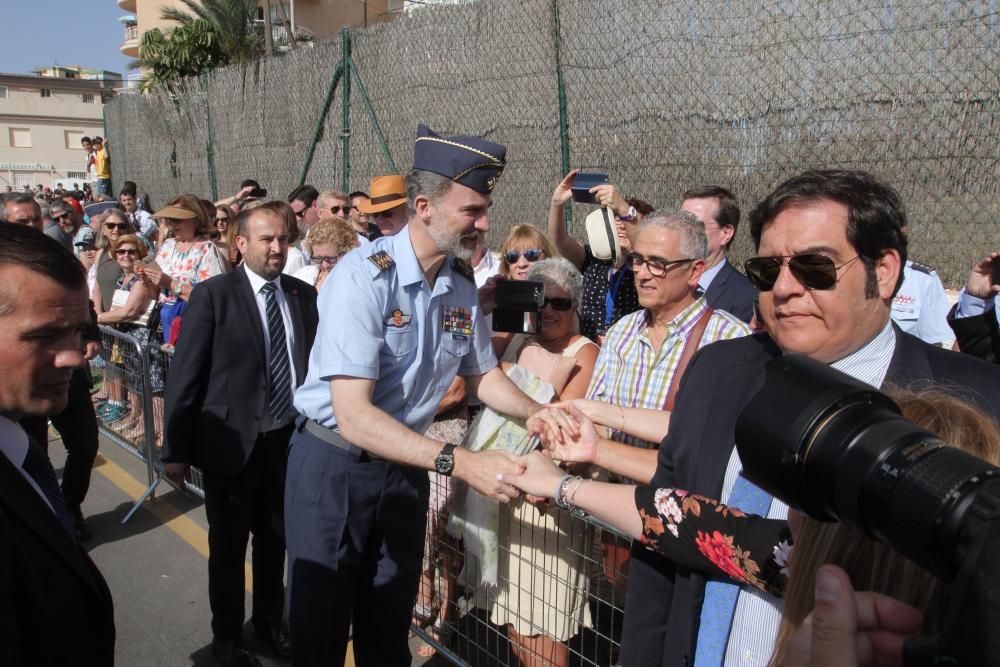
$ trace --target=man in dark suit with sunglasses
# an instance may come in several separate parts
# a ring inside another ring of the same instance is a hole
[[[802,353],[877,387],[889,383],[900,386],[946,380],[994,418],[1000,405],[1000,380],[990,364],[929,345],[899,330],[890,320],[890,306],[901,281],[907,251],[902,204],[895,192],[866,173],[847,171],[808,171],[780,185],[750,215],[751,233],[759,256],[746,261],[747,274],[760,291],[760,312],[767,332],[707,346],[692,360],[679,393],[667,437],[660,446],[653,486],[686,489],[774,519],[785,519],[788,507],[741,478],[742,465],[734,445],[735,422],[742,409],[762,384],[764,363],[782,353]],[[765,664],[769,658],[781,613],[781,599],[747,588],[727,590],[728,580],[706,585],[713,577],[681,568],[640,546],[632,551],[621,660],[624,665],[678,665],[697,664]]]

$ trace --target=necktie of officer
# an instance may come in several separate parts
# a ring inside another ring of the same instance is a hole
[[[67,508],[52,465],[41,446],[29,439],[28,451],[21,468],[32,478],[44,494],[57,517],[69,534],[72,540],[76,540],[73,520]]]
[[[270,346],[270,363],[269,408],[274,419],[280,422],[290,413],[292,404],[290,363],[287,347],[285,328],[275,292],[277,288],[273,282],[268,282],[261,289],[265,296],[266,313]]]
[[[695,667],[719,667],[724,664],[726,650],[739,592],[741,586],[727,579],[710,581],[706,584],[694,661]],[[727,505],[738,508],[748,514],[766,516],[773,497],[746,479],[740,473],[735,483]]]

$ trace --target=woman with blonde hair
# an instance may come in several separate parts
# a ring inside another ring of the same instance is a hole
[[[314,286],[318,291],[325,280],[341,258],[350,250],[359,246],[359,241],[356,233],[348,222],[341,218],[334,217],[320,220],[312,227],[308,236],[303,243],[310,256],[310,263],[297,271],[293,276]]]

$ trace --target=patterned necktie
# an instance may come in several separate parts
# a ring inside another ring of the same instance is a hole
[[[21,468],[33,479],[45,495],[55,514],[69,534],[72,540],[76,540],[73,520],[67,508],[52,465],[43,449],[36,443],[29,439],[28,451]]]
[[[275,293],[276,287],[272,281],[264,285],[261,289],[265,296],[267,322],[270,345],[270,368],[269,405],[271,414],[276,421],[282,422],[292,409],[291,378],[291,371],[284,324]]]
[[[724,663],[729,636],[740,589],[740,585],[727,579],[709,581],[706,585],[694,660],[695,667],[719,667]],[[739,474],[726,505],[737,508],[748,514],[766,516],[769,511],[772,497]]]

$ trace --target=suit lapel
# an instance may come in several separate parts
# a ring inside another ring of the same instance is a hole
[[[294,361],[297,385],[301,385],[305,378],[307,353],[305,346],[305,330],[300,297],[298,289],[286,276],[282,275],[281,284],[288,306],[292,322],[294,338]]]
[[[705,293],[707,299],[710,293],[713,297],[724,289],[725,284],[728,279],[731,268],[728,261],[724,259],[722,268],[712,281]]]
[[[16,516],[46,544],[67,563],[74,572],[104,599],[105,591],[99,586],[80,546],[69,537],[58,518],[5,455],[0,454],[0,503],[7,505]]]
[[[913,338],[903,333],[896,324],[892,324],[896,338],[896,344],[884,383],[890,383],[900,386],[905,386],[914,381],[925,380],[933,378],[927,355],[918,339]]]
[[[236,282],[236,288],[237,296],[246,316],[249,330],[254,339],[255,347],[262,368],[267,369],[268,365],[266,359],[263,327],[258,306],[248,277],[245,268],[240,267],[233,271],[233,276]]]

